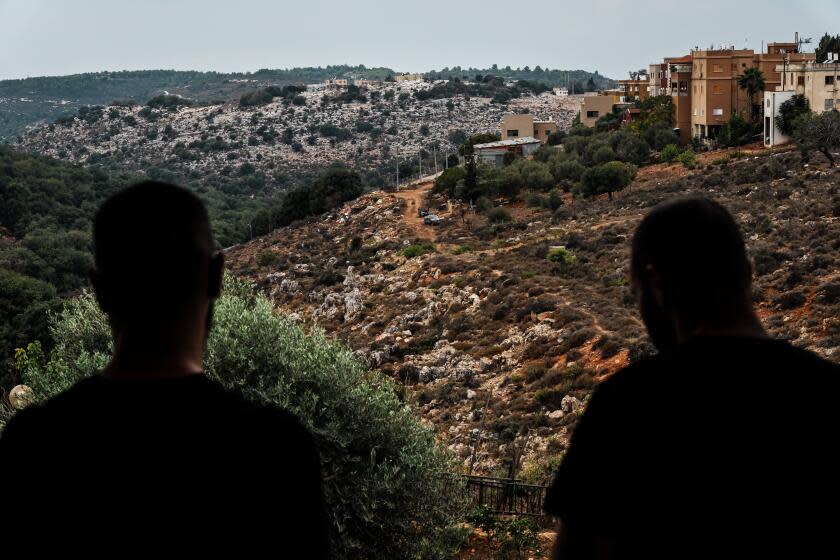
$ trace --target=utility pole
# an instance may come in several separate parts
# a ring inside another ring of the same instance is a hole
[[[435,174],[437,174],[438,170],[437,164],[436,153],[436,146],[433,145],[433,153],[435,170]]]
[[[418,180],[421,180],[423,175],[422,174],[422,148],[418,151],[418,155],[419,173]]]
[[[400,189],[399,188],[399,159],[397,156],[396,161],[396,190]]]

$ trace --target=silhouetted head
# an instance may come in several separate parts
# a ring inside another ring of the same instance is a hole
[[[748,260],[741,232],[730,213],[718,203],[702,198],[687,198],[664,203],[652,210],[640,223],[633,238],[631,264],[634,290],[638,298],[641,314],[655,345],[661,350],[672,346],[698,332],[726,331],[753,317],[750,294],[752,268]]]
[[[92,272],[92,279],[99,304],[108,315],[116,334],[123,328],[139,327],[149,329],[183,326],[186,322],[209,321],[210,304],[220,291],[223,262],[222,254],[214,254],[214,245],[207,212],[201,201],[186,189],[169,184],[147,181],[130,187],[107,199],[97,212],[94,223],[95,268]]]

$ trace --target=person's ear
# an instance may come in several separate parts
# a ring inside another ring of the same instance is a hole
[[[208,294],[209,299],[213,300],[219,297],[221,293],[224,273],[224,254],[220,251],[214,254],[210,259],[208,270]]]
[[[97,302],[100,308],[105,314],[109,314],[111,310],[111,296],[107,285],[103,280],[99,272],[95,268],[89,269],[89,276]]]

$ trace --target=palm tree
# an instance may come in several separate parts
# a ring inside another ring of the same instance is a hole
[[[765,81],[762,71],[756,67],[752,67],[745,70],[744,74],[738,78],[738,83],[739,87],[747,92],[751,106],[751,123],[757,113],[757,106],[755,102],[755,95],[765,89]]]

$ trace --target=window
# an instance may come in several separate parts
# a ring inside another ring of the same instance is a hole
[[[599,114],[599,111],[595,110],[596,111],[587,111],[587,118],[598,118]]]
[[[716,116],[722,116],[723,114],[723,109],[721,108],[717,108],[713,109],[713,115]]]
[[[804,86],[805,83],[804,76],[800,76],[798,77],[797,78],[797,85],[800,86]]]
[[[834,107],[834,100],[832,99],[825,99],[824,105],[824,109],[827,110],[832,110]]]
[[[834,84],[834,76],[825,76],[825,85],[828,86],[833,86]]]
[[[687,81],[681,81],[679,82],[680,92],[685,93],[687,92]]]
[[[714,65],[713,66],[713,72],[717,72],[718,73],[723,72],[723,69],[721,65],[717,64],[716,64]]]
[[[712,93],[715,94],[723,94],[722,89],[720,85],[715,84],[712,88]]]
[[[519,136],[519,132],[518,129],[509,129],[507,132],[508,137],[517,137]]]
[[[700,115],[701,117],[705,116],[705,110],[706,109],[702,108],[700,110]]]

